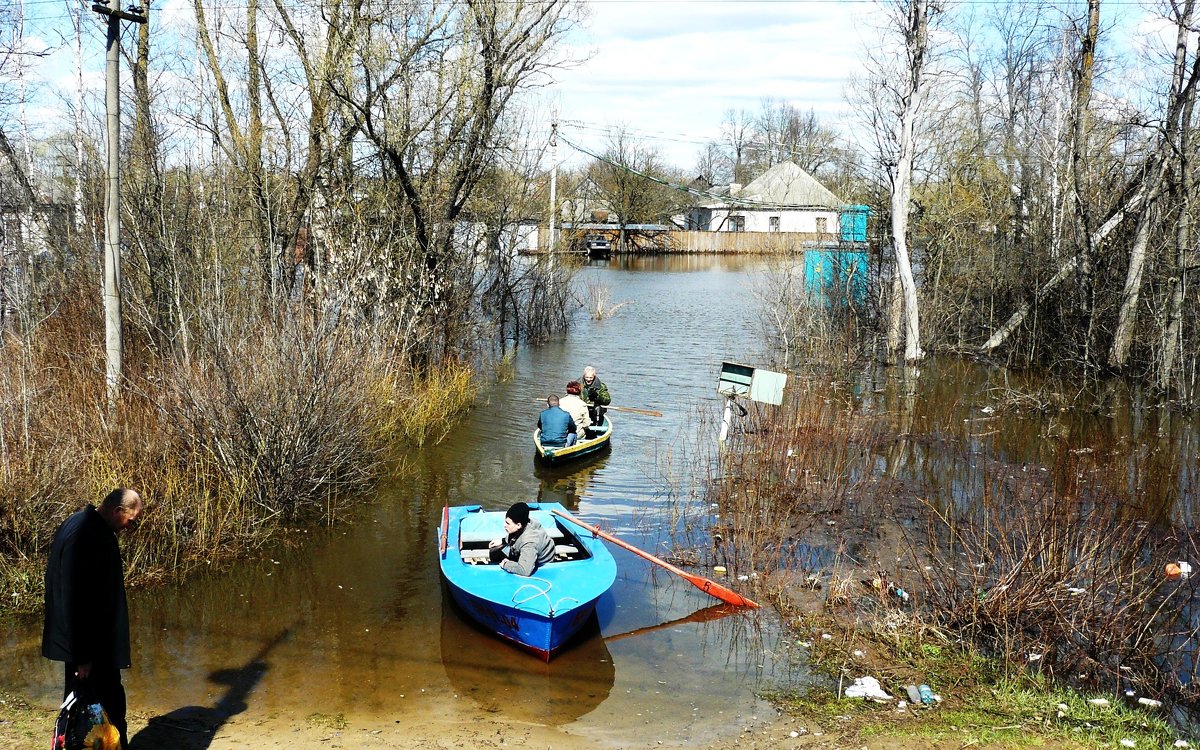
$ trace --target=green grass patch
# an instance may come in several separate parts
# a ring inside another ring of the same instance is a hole
[[[1135,748],[1170,748],[1182,735],[1172,727],[1163,708],[1148,708],[1111,696],[1086,695],[1057,685],[1035,673],[1015,672],[1013,668],[926,631],[925,638],[901,634],[894,628],[882,632],[860,629],[838,631],[827,617],[811,617],[799,625],[811,632],[809,660],[813,667],[830,678],[831,688],[813,688],[804,693],[777,693],[763,696],[799,719],[865,737],[919,738],[936,742],[952,741],[962,747],[1021,748],[1041,747],[1122,748],[1122,740],[1132,741]],[[927,683],[943,700],[929,708],[919,707],[898,711],[896,702],[880,703],[837,696],[863,674],[878,678],[884,690],[899,700],[907,700],[905,685]],[[822,640],[820,633],[838,634]],[[1090,702],[1103,698],[1108,704]]]

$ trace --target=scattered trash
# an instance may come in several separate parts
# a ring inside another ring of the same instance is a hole
[[[1173,746],[1177,748],[1187,748],[1191,747],[1190,743],[1184,740],[1176,740]]]
[[[900,587],[889,584],[889,591],[901,601],[907,603],[910,597],[909,593]]]
[[[854,698],[859,697],[869,699],[884,701],[889,701],[894,699],[883,690],[878,680],[870,676],[856,678],[852,685],[846,689],[845,694],[846,697]]]
[[[897,711],[906,711],[908,704],[905,700],[901,700],[896,704]]]
[[[727,567],[718,565],[713,567],[713,571],[715,574],[722,575],[727,572]]]
[[[831,634],[825,633],[820,636],[824,640],[830,640],[834,637]]]
[[[1069,706],[1064,703],[1058,703],[1057,707],[1059,711],[1064,713],[1069,711]]]
[[[1185,579],[1189,577],[1192,571],[1192,567],[1187,561],[1179,561],[1172,563],[1168,563],[1164,569],[1165,574],[1168,579],[1173,580]]]
[[[861,658],[865,657],[865,652],[864,652],[860,650],[854,650],[852,655],[856,658]]]
[[[1030,653],[1027,657],[1028,662],[1034,662],[1039,660],[1042,658],[1042,654],[1038,653]]]
[[[1076,596],[1081,594],[1086,593],[1086,589],[1077,587],[1068,587],[1067,590],[1070,594]]]
[[[921,703],[925,705],[930,705],[934,702],[931,688],[925,684],[920,684],[918,688]]]
[[[1119,744],[1124,747],[1128,747],[1131,748],[1136,747],[1136,742],[1131,739],[1125,738],[1121,739]]]
[[[740,581],[747,581],[751,578],[747,575],[740,575],[736,578]]]
[[[794,738],[796,738],[800,736],[799,732],[795,731],[792,731],[789,733],[789,737]]]
[[[1138,703],[1145,706],[1154,708],[1161,707],[1162,703],[1161,701],[1144,697],[1139,697],[1137,700]]]
[[[922,703],[920,693],[916,685],[909,684],[905,687],[909,700],[914,705],[918,705]]]
[[[1094,699],[1089,699],[1088,703],[1098,707],[1104,708],[1109,707],[1110,703],[1107,699],[1103,698],[1092,698]]]

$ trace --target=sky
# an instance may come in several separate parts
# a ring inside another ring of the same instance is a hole
[[[545,123],[532,132],[548,136],[551,106],[556,106],[563,140],[558,157],[568,167],[586,164],[588,157],[571,149],[569,142],[600,153],[613,129],[623,128],[641,142],[656,147],[665,162],[686,171],[694,167],[703,144],[718,137],[723,120],[730,109],[758,112],[765,97],[785,102],[802,111],[812,110],[822,123],[848,135],[856,125],[845,96],[854,76],[861,72],[868,45],[878,37],[880,5],[874,0],[589,0],[584,23],[567,37],[565,55],[579,63],[555,71],[553,83],[541,90],[536,109]],[[33,132],[61,126],[64,109],[74,92],[74,66],[69,8],[91,0],[0,0],[3,7],[25,6],[27,50],[46,49],[50,55],[30,63],[28,85],[37,88],[28,116]],[[98,15],[89,11],[84,50],[85,81],[94,107],[102,105],[104,69],[103,37]],[[191,37],[191,0],[155,0],[156,24],[165,33],[175,32]],[[231,8],[244,7],[244,0],[213,0],[210,5]],[[128,44],[134,36],[131,24],[124,34]],[[182,48],[190,54],[192,41]]]
[[[836,127],[849,118],[844,93],[849,77],[859,69],[864,47],[862,19],[876,7],[872,2],[808,0],[593,0],[585,27],[572,37],[572,54],[586,60],[573,69],[560,71],[550,95],[558,104],[563,137],[591,150],[602,150],[610,129],[621,127],[656,147],[667,162],[684,169],[694,166],[703,143],[717,137],[726,112],[732,108],[757,112],[764,97],[786,102],[803,111],[813,110],[821,121]]]
[[[611,129],[620,127],[657,148],[666,162],[687,170],[694,166],[703,143],[718,136],[725,113],[732,108],[756,111],[767,96],[816,113],[822,122],[837,126],[847,115],[843,89],[861,57],[864,43],[858,31],[862,17],[876,6],[868,0],[591,0],[585,22],[569,36],[566,53],[579,64],[555,72],[555,82],[541,93],[547,127],[552,102],[557,105],[563,138],[594,151],[602,150]],[[52,124],[61,114],[61,100],[73,96],[74,80],[69,0],[0,0],[12,8],[23,1],[29,49],[47,49],[52,53],[34,64],[29,80],[42,88],[41,105],[32,109],[29,118],[35,124]],[[84,43],[85,84],[99,97],[103,84],[103,43],[96,18],[90,18],[90,33]],[[155,2],[159,24],[180,23],[187,4],[181,0]],[[587,158],[563,144],[558,158],[568,166],[585,162]]]

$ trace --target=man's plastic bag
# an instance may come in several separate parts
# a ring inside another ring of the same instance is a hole
[[[55,723],[52,745],[52,750],[119,750],[120,745],[119,732],[110,722],[100,703],[88,703],[73,692],[64,700]]]

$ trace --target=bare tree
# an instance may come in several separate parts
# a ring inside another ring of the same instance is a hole
[[[909,218],[910,214],[913,168],[916,149],[916,123],[926,96],[929,56],[929,25],[931,16],[939,11],[926,0],[913,0],[895,5],[893,19],[902,39],[900,79],[887,87],[898,121],[891,146],[896,160],[887,166],[891,185],[891,238],[896,266],[893,294],[899,291],[902,305],[893,301],[891,330],[903,329],[904,361],[917,362],[924,356],[920,341],[920,327],[917,292],[910,255]],[[899,348],[899,341],[889,340],[889,348],[895,353]]]
[[[636,142],[626,129],[620,128],[611,134],[601,159],[592,162],[588,169],[588,181],[597,196],[616,216],[620,234],[619,245],[623,250],[627,245],[627,226],[636,223],[659,223],[678,205],[677,193],[663,184],[667,175],[657,150]]]

